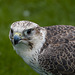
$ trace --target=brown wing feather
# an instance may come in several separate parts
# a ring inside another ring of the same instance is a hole
[[[60,74],[60,73],[64,75],[65,73],[65,75],[69,74],[67,75],[71,74],[75,74],[75,26],[60,25],[55,25],[57,26],[45,27],[47,31],[46,40],[46,41],[43,46],[40,52],[40,54],[38,58],[40,66],[46,71],[48,72],[52,72],[54,74]]]

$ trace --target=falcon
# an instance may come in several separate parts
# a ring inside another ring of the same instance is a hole
[[[18,22],[14,22],[11,26],[9,35],[10,41],[11,41],[14,48],[14,49],[18,55],[22,57],[25,62],[30,66],[37,72],[41,75],[75,75],[75,26],[67,25],[57,25],[45,27],[41,27],[37,24],[33,22],[27,21],[16,21]]]

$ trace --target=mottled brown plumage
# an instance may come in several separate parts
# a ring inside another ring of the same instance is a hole
[[[50,72],[56,75],[61,75],[59,74],[66,75],[75,75],[75,26],[60,25],[56,25],[56,26],[45,27],[46,31],[47,29],[46,41],[41,49],[40,53],[38,57],[40,66],[42,67],[42,69],[46,74]]]
[[[41,27],[37,24],[33,22],[27,21],[16,21],[18,22],[14,22],[11,26],[10,33],[9,32],[9,37],[15,50],[16,50],[17,54],[21,56],[26,63],[31,66],[34,70],[40,74],[45,75],[75,75],[75,26],[65,25],[58,25],[46,27]]]

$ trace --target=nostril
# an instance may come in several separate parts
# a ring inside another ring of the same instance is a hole
[[[15,35],[14,38],[14,45],[18,44],[19,40],[20,42],[20,37],[17,35]]]

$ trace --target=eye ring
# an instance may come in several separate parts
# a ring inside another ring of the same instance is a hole
[[[24,36],[29,35],[32,33],[33,29],[27,29],[29,30],[24,30],[23,33]]]

